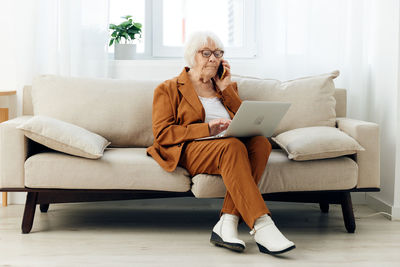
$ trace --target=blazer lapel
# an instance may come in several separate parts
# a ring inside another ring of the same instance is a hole
[[[191,82],[187,73],[188,69],[190,68],[186,67],[184,69],[178,77],[178,89],[186,100],[193,108],[202,120],[204,123],[205,117],[205,111],[201,102],[197,95],[197,94]]]

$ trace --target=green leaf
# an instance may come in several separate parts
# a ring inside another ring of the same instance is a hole
[[[123,16],[120,18],[128,19],[132,17],[131,15],[125,15],[127,16]]]
[[[109,46],[113,46],[112,45],[114,41],[114,39],[111,39],[109,43]]]
[[[137,32],[141,30],[137,28],[138,27],[133,26],[131,27],[126,31],[133,31]]]
[[[142,30],[136,27],[133,26],[127,30],[129,31],[127,32],[140,33],[141,31]]]
[[[130,38],[130,37],[127,33],[123,33],[123,35],[125,38],[125,39],[129,40]]]
[[[120,24],[120,26],[124,27],[125,29],[126,27],[131,25],[131,22],[130,21],[126,21]]]
[[[138,28],[140,29],[142,26],[142,24],[140,23],[134,23],[133,25]]]
[[[109,27],[109,29],[111,29],[115,30],[117,27],[115,24],[110,24]]]
[[[112,37],[116,37],[117,33],[115,30],[111,35]]]
[[[139,28],[134,25],[133,25],[128,29],[132,29],[139,30],[141,29]]]

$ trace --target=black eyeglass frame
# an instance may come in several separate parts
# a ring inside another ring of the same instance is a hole
[[[211,51],[213,50],[208,49],[204,49],[202,50],[198,50],[198,52],[202,54],[203,57],[208,58],[212,56],[210,55],[214,54],[215,57],[218,58],[222,58],[224,54],[224,51],[219,49],[217,50]],[[203,53],[208,51],[209,52],[211,52],[208,56]],[[217,52],[221,52],[221,55],[219,56],[215,53]]]

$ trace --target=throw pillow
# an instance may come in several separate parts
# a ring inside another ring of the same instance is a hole
[[[331,158],[355,153],[358,151],[364,151],[365,149],[354,139],[339,129],[334,127],[320,126],[314,127],[305,127],[292,130],[282,133],[277,136],[271,138],[288,154],[288,158],[298,161]]]
[[[333,71],[330,73],[300,78],[283,82],[272,79],[261,79],[235,75],[232,80],[237,82],[239,93],[242,100],[258,100],[267,101],[290,102],[292,104],[274,132],[272,136],[276,136],[281,133],[298,128],[316,126],[329,126],[334,127],[336,119],[336,100],[334,96],[335,90],[335,86],[333,80],[339,75],[339,71]]]
[[[101,136],[78,126],[46,116],[33,116],[33,117],[16,128],[20,129],[24,131],[25,136],[52,149],[69,154],[92,159],[100,158],[103,154],[104,150],[111,142],[110,142]]]

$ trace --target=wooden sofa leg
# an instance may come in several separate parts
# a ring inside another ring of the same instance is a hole
[[[329,211],[329,203],[327,202],[320,202],[319,205],[320,205],[320,209],[322,213],[328,213]]]
[[[38,192],[28,192],[27,195],[26,201],[23,218],[22,225],[22,233],[26,234],[30,232],[32,228],[34,217],[37,202]]]
[[[49,204],[40,204],[40,210],[42,213],[46,213],[47,212],[49,208]]]
[[[342,212],[345,225],[346,229],[347,229],[348,233],[354,233],[356,228],[355,220],[353,210],[351,197],[350,192],[344,192],[342,195],[341,202]]]

